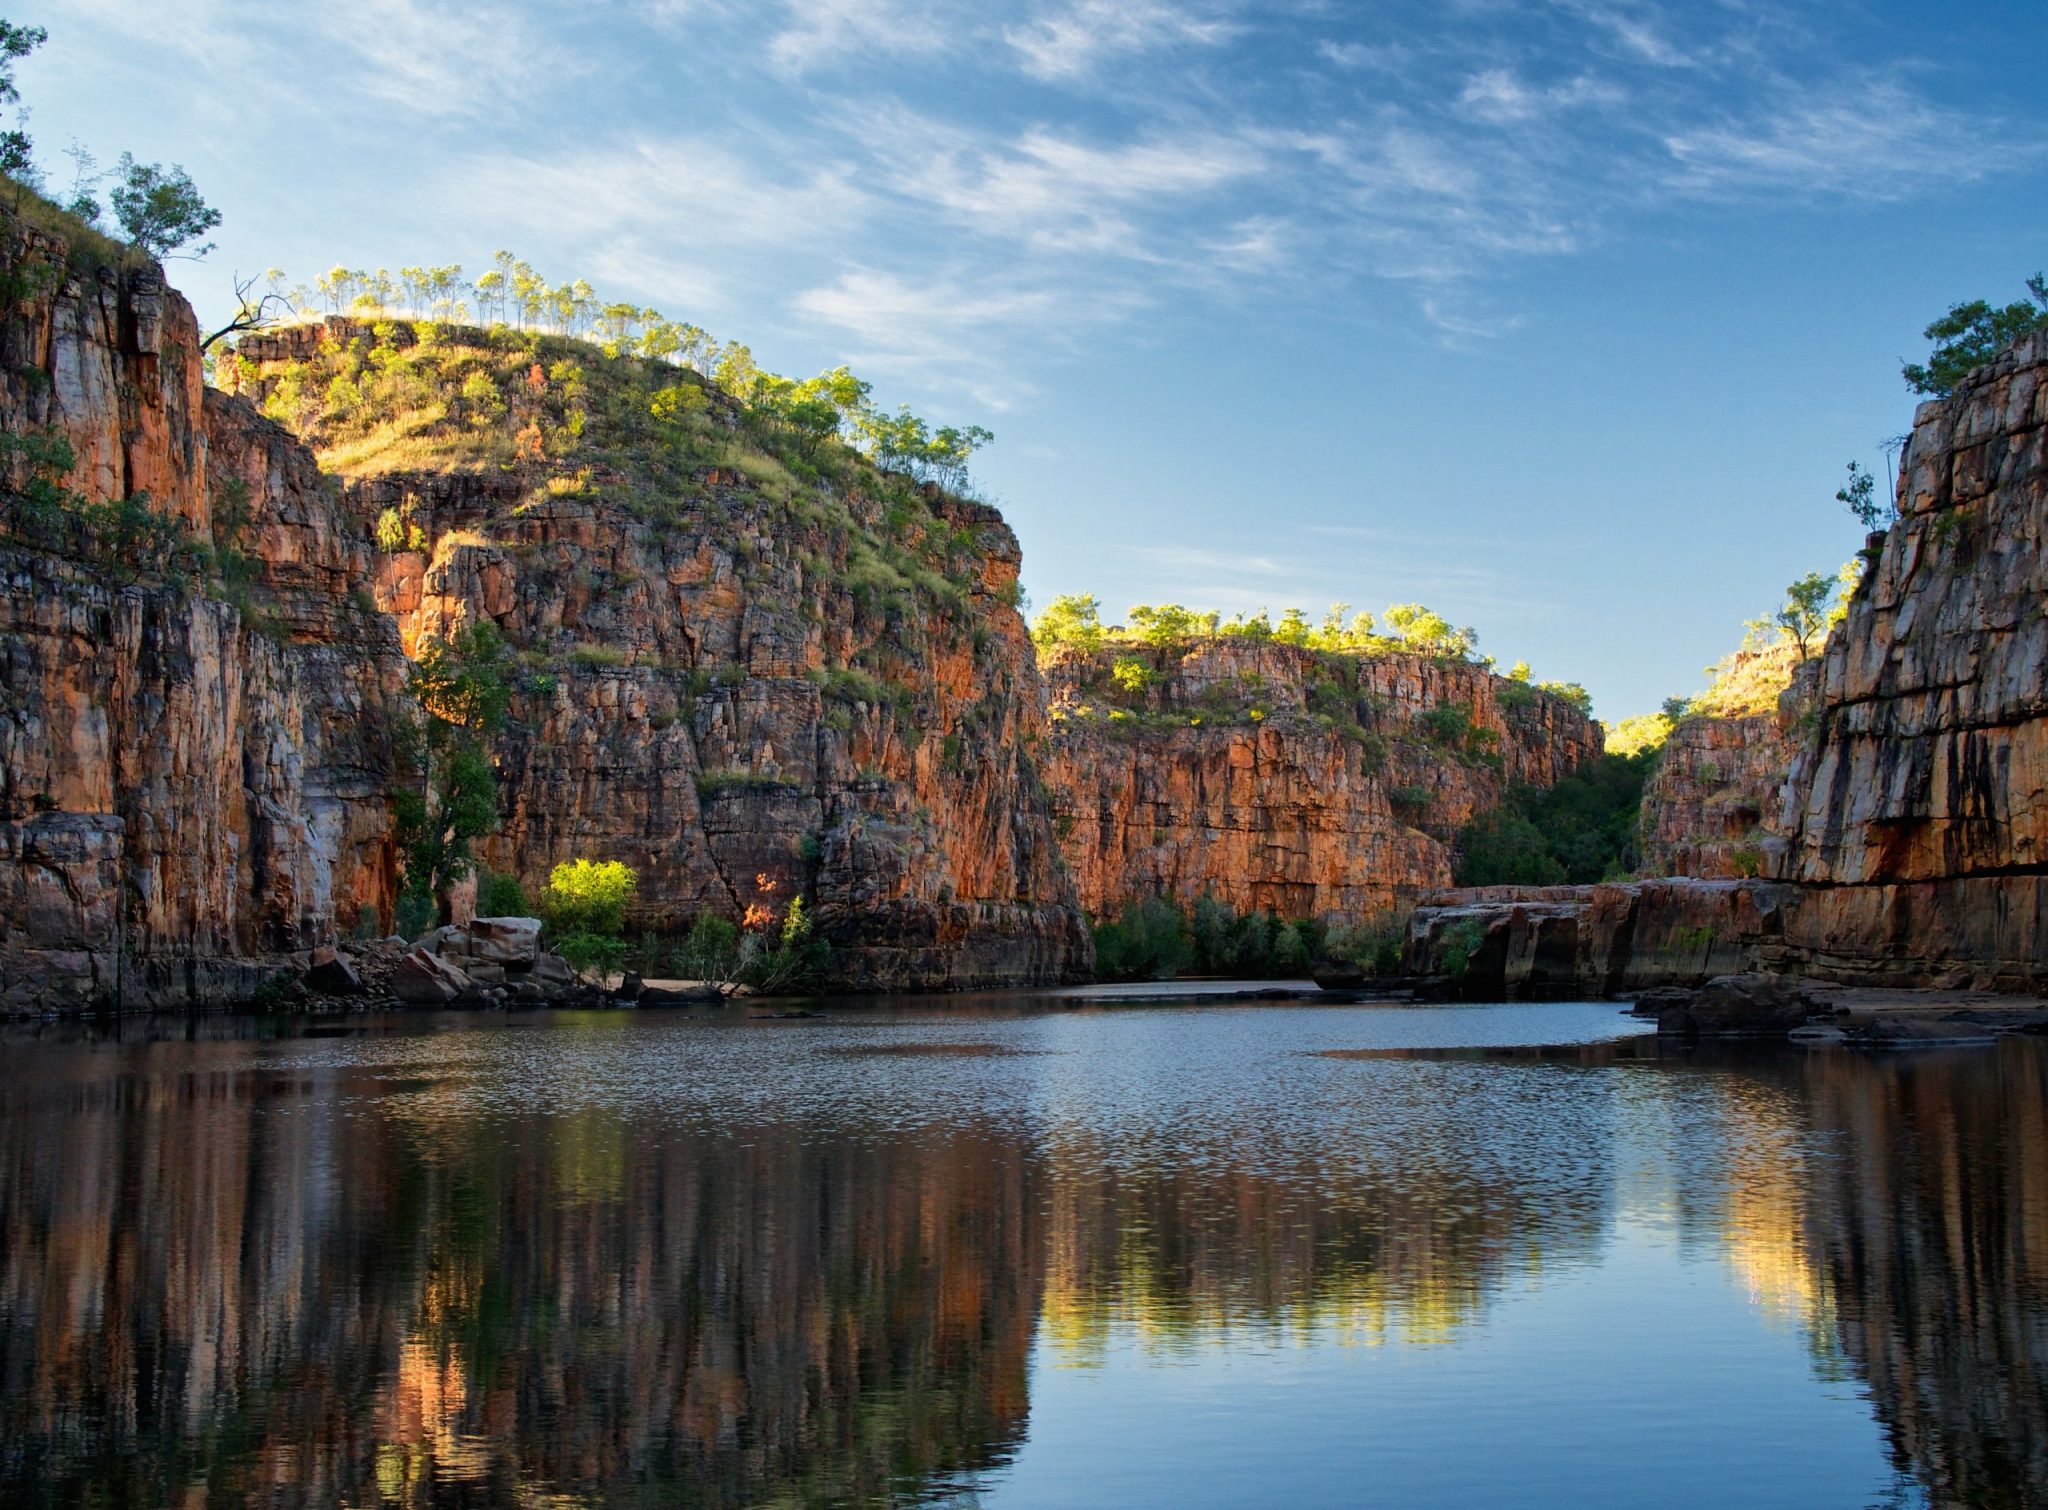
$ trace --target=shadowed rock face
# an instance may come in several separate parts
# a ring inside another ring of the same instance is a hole
[[[1900,477],[1898,522],[1887,532],[1846,618],[1784,696],[1776,718],[1694,719],[1680,725],[1644,798],[1645,852],[1652,866],[1706,879],[1745,872],[1759,859],[1775,880],[1715,893],[1682,883],[1638,887],[1626,935],[1593,920],[1611,908],[1609,887],[1562,894],[1461,894],[1437,898],[1411,934],[1411,967],[1441,969],[1456,924],[1487,940],[1473,960],[1511,989],[1558,990],[1560,977],[1595,991],[1698,983],[1684,950],[1665,960],[1649,941],[1713,938],[1714,973],[1764,968],[1859,983],[2037,992],[2048,986],[2048,615],[2048,334],[2035,332],[1968,377],[1950,399],[1921,405]],[[1618,973],[1610,963],[1618,939],[1633,962]]]
[[[1779,944],[1799,892],[1785,884],[1676,878],[1590,886],[1465,888],[1427,895],[1412,915],[1405,948],[1405,968],[1412,974],[1447,976],[1452,992],[1474,1000],[1594,997],[1678,986],[1697,987],[1716,977],[1755,968],[1761,951]]]
[[[1793,765],[1780,826],[1785,838],[1777,873],[1812,888],[1788,929],[1788,943],[1808,967],[1853,978],[2039,989],[2048,977],[2048,618],[2048,335],[2037,331],[1967,378],[1950,399],[1921,405],[1900,475],[1899,518],[1821,661],[1812,728]]]
[[[1224,639],[1162,651],[1123,646],[1091,654],[1055,651],[1045,666],[1053,724],[1047,773],[1065,851],[1085,908],[1111,915],[1127,901],[1161,894],[1188,902],[1205,893],[1236,907],[1349,924],[1411,904],[1421,892],[1451,883],[1455,834],[1475,815],[1498,806],[1510,784],[1551,785],[1602,751],[1599,727],[1561,699],[1492,675],[1479,665],[1418,655],[1353,656]],[[1154,679],[1139,695],[1118,697],[1110,670],[1120,656],[1142,660]],[[1464,713],[1468,732],[1460,736],[1427,721],[1436,709]]]

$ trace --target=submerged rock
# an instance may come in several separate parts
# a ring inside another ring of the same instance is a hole
[[[1660,1007],[1657,1030],[1660,1035],[1690,1038],[1705,1037],[1781,1037],[1806,1024],[1818,1005],[1797,980],[1756,972],[1716,978],[1692,994],[1689,1001],[1671,1003]]]

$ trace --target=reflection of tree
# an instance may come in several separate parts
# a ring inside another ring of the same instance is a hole
[[[43,1087],[32,1119],[0,1103],[0,1432],[0,1496],[169,1503],[197,1473],[222,1501],[285,1494],[288,1503],[497,1501],[552,1487],[687,1483],[698,1502],[836,1501],[886,1496],[894,1485],[989,1464],[1021,1437],[1042,1247],[1026,1230],[1034,1179],[1017,1143],[970,1127],[943,1141],[895,1138],[871,1128],[753,1127],[744,1138],[592,1116],[447,1122],[365,1109],[387,1086],[363,1076],[264,1076],[239,1049],[202,1070]]]

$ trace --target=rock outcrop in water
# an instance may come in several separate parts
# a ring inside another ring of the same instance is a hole
[[[1415,654],[1353,655],[1230,638],[1156,650],[1127,645],[1091,653],[1063,649],[1048,655],[1045,670],[1053,723],[1046,771],[1064,849],[1084,906],[1095,915],[1113,915],[1126,901],[1161,895],[1189,902],[1206,893],[1241,910],[1351,924],[1411,905],[1421,893],[1451,884],[1456,834],[1474,815],[1497,807],[1513,784],[1547,787],[1601,753],[1600,728],[1563,698],[1495,675],[1474,662]],[[1133,694],[1119,691],[1111,675],[1118,658],[1140,660],[1150,681]]]

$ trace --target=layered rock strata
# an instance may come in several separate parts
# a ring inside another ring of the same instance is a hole
[[[1791,961],[1816,973],[1888,984],[1923,984],[2033,990],[2048,984],[2048,615],[2048,331],[2034,333],[1964,379],[1950,398],[1921,405],[1901,467],[1897,519],[1821,660],[1813,728],[1794,761],[1781,818],[1776,873],[1809,891],[1786,931]]]
[[[1644,874],[1718,879],[1760,876],[1767,866],[1766,842],[1774,836],[1797,731],[1775,712],[1737,717],[1688,717],[1673,729],[1644,787],[1641,812],[1642,867]]]
[[[640,477],[572,455],[509,468],[384,469],[382,459],[355,461],[351,495],[364,519],[403,520],[404,537],[378,561],[373,589],[408,649],[476,622],[495,625],[520,658],[508,727],[496,746],[503,825],[482,847],[486,864],[539,890],[553,864],[578,856],[622,860],[639,874],[630,929],[675,935],[705,911],[732,918],[803,895],[832,950],[832,984],[847,989],[954,988],[1070,980],[1086,974],[1093,950],[1060,862],[1040,775],[1045,699],[1017,603],[1020,548],[998,511],[927,487],[905,498],[868,472],[810,497],[733,464],[698,465],[655,498]],[[236,366],[242,388],[261,402],[302,372],[348,371],[360,352],[416,351],[414,330],[337,320],[244,341]],[[579,426],[605,407],[635,404],[636,364],[609,365],[590,347],[557,341],[534,356],[532,391]],[[433,349],[504,361],[500,337],[441,330]],[[709,389],[713,415],[734,429],[730,400]]]
[[[233,369],[258,375],[237,398],[203,389],[194,316],[155,270],[80,270],[61,243],[18,234],[11,266],[50,269],[7,323],[1,422],[10,433],[63,436],[78,460],[64,481],[80,506],[147,496],[212,550],[210,565],[175,580],[52,549],[0,548],[0,968],[0,1004],[17,1008],[218,1004],[351,931],[389,928],[399,875],[388,801],[399,772],[407,655],[425,638],[488,619],[517,651],[511,723],[495,750],[504,820],[483,858],[537,889],[555,862],[579,856],[623,859],[641,873],[634,929],[678,930],[704,910],[731,917],[802,894],[832,947],[832,985],[950,987],[1071,979],[1087,971],[1091,945],[1058,858],[1036,762],[1044,715],[1035,662],[1015,609],[1018,545],[996,511],[930,490],[886,524],[900,536],[941,538],[959,572],[918,595],[864,551],[886,504],[854,488],[839,514],[714,466],[657,519],[608,495],[601,470],[551,468],[388,472],[337,481],[293,435],[258,412],[263,365],[328,341],[324,326],[257,341]],[[396,541],[377,527],[399,513],[407,523]]]
[[[140,498],[222,552],[232,551],[251,576],[232,593],[199,572],[135,574],[120,560],[77,559],[16,544],[0,551],[0,1005],[17,1008],[173,1006],[245,995],[268,970],[261,959],[320,945],[389,901],[394,875],[384,791],[392,763],[393,700],[404,674],[392,621],[348,585],[368,576],[371,553],[304,449],[246,405],[202,390],[196,321],[154,267],[118,272],[74,264],[62,242],[14,231],[7,272],[30,291],[0,323],[0,427],[16,438],[65,442],[77,461],[63,481],[82,507]],[[23,488],[31,470],[17,449],[7,484]]]
[[[1497,806],[1513,783],[1547,787],[1602,752],[1599,727],[1561,698],[1493,675],[1477,664],[1411,654],[1357,656],[1223,638],[1163,649],[1122,646],[1095,652],[1055,651],[1045,664],[1053,727],[1046,770],[1061,838],[1084,908],[1101,917],[1138,898],[1213,896],[1237,909],[1350,924],[1383,915],[1452,880],[1454,836],[1476,814]],[[1115,680],[1118,661],[1140,668],[1130,688]]]

